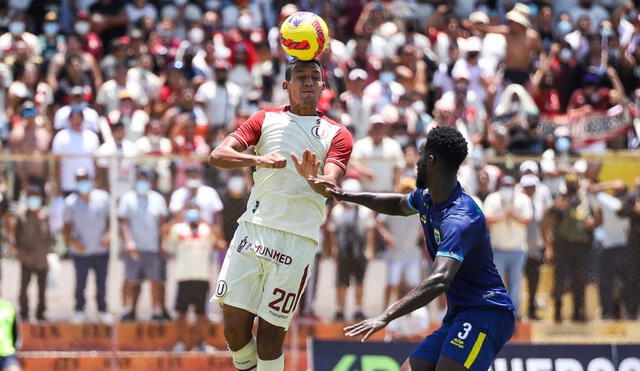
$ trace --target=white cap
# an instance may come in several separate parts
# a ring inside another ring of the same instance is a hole
[[[520,173],[524,173],[528,171],[529,171],[535,175],[539,175],[539,169],[538,165],[535,161],[529,160],[522,162],[519,168]]]
[[[479,37],[475,36],[466,39],[464,45],[464,49],[468,52],[477,51],[481,51],[482,45],[482,41]]]
[[[357,180],[352,178],[348,178],[343,181],[341,187],[343,191],[348,192],[361,192],[362,190],[361,183]]]
[[[523,3],[516,3],[512,10],[515,11],[516,11],[528,17],[529,17],[531,12],[529,6]]]
[[[375,114],[370,117],[369,122],[370,125],[378,123],[385,124],[386,124],[386,121],[383,116],[379,114]]]
[[[521,177],[519,184],[522,188],[523,187],[537,186],[539,183],[539,178],[536,176],[532,174],[528,174]]]
[[[452,76],[454,80],[462,79],[469,80],[470,80],[471,76],[468,68],[466,67],[459,66],[458,68],[454,68],[452,72]]]
[[[488,16],[485,12],[481,11],[475,11],[471,13],[469,17],[469,21],[473,23],[479,23],[487,25],[490,21]]]
[[[367,80],[368,78],[368,74],[365,70],[358,68],[354,68],[356,69],[351,70],[348,75],[349,80],[352,81],[358,79]]]
[[[513,22],[517,23],[527,28],[530,28],[530,23],[527,15],[524,14],[520,11],[516,10],[512,10],[506,14],[506,19]]]

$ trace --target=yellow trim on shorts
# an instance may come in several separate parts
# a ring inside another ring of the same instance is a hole
[[[480,332],[472,348],[470,353],[465,362],[464,365],[465,368],[469,369],[473,363],[476,359],[479,353],[484,341],[486,337],[486,333]]]

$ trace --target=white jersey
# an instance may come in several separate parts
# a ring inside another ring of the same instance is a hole
[[[249,198],[246,211],[237,222],[247,222],[309,238],[315,241],[319,240],[319,228],[324,218],[325,198],[312,190],[305,180],[297,173],[289,154],[294,152],[300,159],[304,150],[308,149],[316,154],[323,165],[330,162],[346,170],[352,147],[352,137],[346,128],[324,116],[301,116],[291,113],[288,107],[282,107],[262,110],[253,115],[246,121],[231,135],[247,147],[255,146],[254,150],[257,155],[278,153],[287,159],[287,167],[282,169],[258,168],[253,175],[254,185]]]

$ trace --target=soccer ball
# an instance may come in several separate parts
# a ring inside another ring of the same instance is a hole
[[[286,53],[301,60],[310,60],[319,56],[326,48],[329,41],[329,37],[328,28],[324,20],[316,14],[309,12],[296,12],[287,18],[282,24],[280,30],[280,42],[283,49]]]

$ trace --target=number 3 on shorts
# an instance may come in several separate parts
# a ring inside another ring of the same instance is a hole
[[[466,322],[463,325],[463,331],[457,333],[458,338],[463,340],[466,339],[470,332],[472,328],[472,326],[470,323]]]

